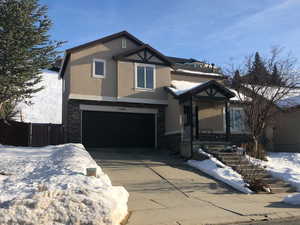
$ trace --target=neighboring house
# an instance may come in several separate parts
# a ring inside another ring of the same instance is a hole
[[[15,118],[20,121],[34,123],[43,123],[62,124],[62,101],[61,97],[62,93],[62,81],[59,77],[59,73],[54,71],[48,70],[43,70],[41,74],[42,78],[42,81],[36,85],[37,88],[43,86],[44,88],[40,91],[34,94],[30,100],[32,104],[20,103],[16,108],[18,112]]]
[[[168,147],[177,150],[181,145],[182,149],[189,149],[195,141],[230,141],[237,143],[245,141],[248,135],[243,122],[243,112],[235,96],[235,92],[224,85],[225,76],[221,74],[217,68],[212,65],[193,59],[186,59],[166,56],[157,50],[139,40],[128,32],[124,31],[67,50],[64,59],[60,74],[63,80],[63,123],[65,127],[65,136],[67,142],[82,142],[87,148],[116,147]]]
[[[300,88],[295,88],[288,96],[281,100],[277,103],[279,110],[278,114],[274,117],[274,124],[267,129],[267,137],[270,143],[270,150],[280,152],[300,152],[300,92]]]

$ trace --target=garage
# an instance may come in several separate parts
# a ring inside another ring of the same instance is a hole
[[[94,111],[82,111],[82,142],[86,148],[107,148],[112,147],[129,148],[134,147],[151,148],[155,147],[155,136],[156,125],[155,121],[156,119],[155,114],[141,113],[110,112]]]

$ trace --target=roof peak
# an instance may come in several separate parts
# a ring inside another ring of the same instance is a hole
[[[102,37],[102,38],[87,42],[83,44],[75,46],[75,47],[70,48],[66,50],[67,53],[72,52],[79,49],[87,47],[91,45],[93,45],[99,43],[104,43],[109,41],[120,37],[125,36],[139,45],[144,45],[145,43],[140,40],[133,35],[127,31],[126,30],[122,30],[124,31],[119,32],[109,35]]]

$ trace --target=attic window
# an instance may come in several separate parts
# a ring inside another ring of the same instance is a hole
[[[126,48],[127,46],[126,39],[122,39],[121,43],[122,47],[122,48]]]

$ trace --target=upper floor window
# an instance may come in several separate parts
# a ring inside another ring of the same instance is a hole
[[[125,38],[124,37],[121,41],[122,48],[126,48],[127,47],[127,43]]]
[[[105,76],[106,70],[106,61],[101,59],[94,59],[93,62],[93,77],[102,78],[106,77]]]
[[[230,121],[231,131],[236,132],[245,132],[246,130],[246,122],[245,113],[243,109],[244,108],[230,108]]]
[[[136,82],[136,88],[147,89],[154,89],[155,87],[155,67],[154,65],[140,64],[136,64],[136,74],[135,78]]]

